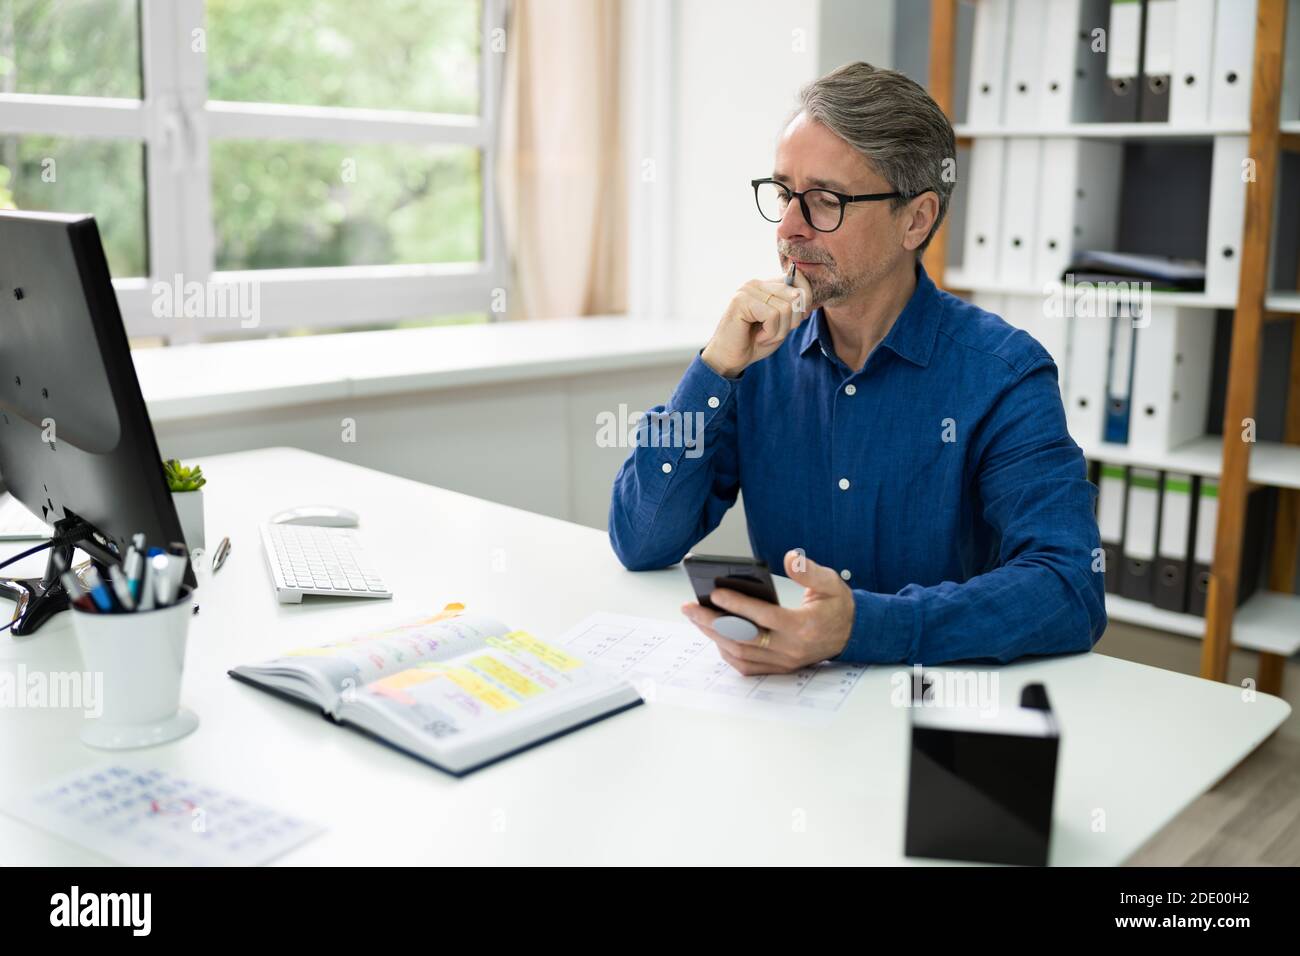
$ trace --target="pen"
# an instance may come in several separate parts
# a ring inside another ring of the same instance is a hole
[[[156,576],[153,572],[149,561],[143,561],[140,575],[139,596],[136,605],[137,611],[148,611],[156,608],[155,595]],[[150,549],[161,553],[160,549]]]
[[[81,585],[81,583],[74,572],[67,570],[60,575],[60,579],[71,601],[75,601],[86,594]]]
[[[171,558],[166,554],[161,552],[150,557],[150,569],[149,578],[153,586],[153,596],[158,607],[164,607],[172,603],[173,593],[173,579],[171,565]]]
[[[211,569],[214,573],[222,567],[230,551],[230,541],[229,537],[223,537],[214,555]]]
[[[100,611],[109,612],[114,609],[113,599],[108,589],[104,584],[97,570],[92,566],[86,570],[84,578],[86,586],[95,605]]]
[[[796,263],[792,260],[790,268],[785,280],[785,284],[788,286],[793,286],[796,272]]]
[[[108,568],[111,585],[119,603],[125,611],[132,611],[135,607],[135,602],[126,576],[121,567],[115,565]]]
[[[133,600],[138,601],[140,597],[144,558],[145,539],[143,534],[136,534],[133,538],[133,542],[128,548],[124,563],[124,570]]]

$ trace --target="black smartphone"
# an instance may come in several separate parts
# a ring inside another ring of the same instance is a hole
[[[683,560],[683,565],[689,577],[697,599],[702,606],[730,614],[712,603],[709,596],[715,588],[726,588],[774,604],[779,604],[779,599],[768,567],[765,562],[754,558],[687,554]]]

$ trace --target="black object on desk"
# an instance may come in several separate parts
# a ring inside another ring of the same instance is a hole
[[[925,688],[918,688],[913,701],[905,854],[910,856],[1022,865],[1047,865],[1057,760],[1061,736],[1042,684],[1029,684],[1023,689],[1019,708],[987,718],[977,712],[924,704]]]

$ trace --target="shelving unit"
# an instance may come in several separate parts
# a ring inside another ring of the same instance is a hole
[[[1280,692],[1284,659],[1300,650],[1300,596],[1291,593],[1300,542],[1300,321],[1300,293],[1267,290],[1280,150],[1300,151],[1300,121],[1280,121],[1287,0],[1257,0],[1250,114],[1247,128],[1177,127],[1152,123],[1071,123],[1058,128],[956,127],[960,146],[980,137],[1062,137],[1194,141],[1227,135],[1248,136],[1248,155],[1255,160],[1256,178],[1247,185],[1237,300],[1224,302],[1201,293],[1152,293],[1154,303],[1234,311],[1222,438],[1207,435],[1159,456],[1101,442],[1087,444],[1083,450],[1090,459],[1219,477],[1219,511],[1206,617],[1172,612],[1108,593],[1106,610],[1113,619],[1202,638],[1201,677],[1226,681],[1228,656],[1233,645],[1260,651],[1257,688],[1266,693]],[[1264,321],[1293,321],[1283,442],[1241,442],[1241,420],[1254,417]],[[1267,588],[1237,608],[1235,602],[1241,565],[1247,494],[1253,483],[1278,487],[1279,503]],[[929,90],[950,118],[953,114],[958,0],[931,0]],[[945,223],[924,256],[927,271],[939,286],[973,292],[1043,294],[1043,288],[1011,287],[957,270],[945,275],[949,229]]]

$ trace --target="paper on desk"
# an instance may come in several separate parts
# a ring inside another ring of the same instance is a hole
[[[866,667],[825,662],[787,675],[743,676],[723,660],[715,644],[689,622],[672,622],[601,612],[590,615],[557,641],[591,660],[610,668],[634,684],[648,702],[662,700],[710,710],[816,723],[832,719],[857,684]]]
[[[80,770],[42,786],[30,795],[4,808],[10,815],[128,866],[250,866],[268,862],[323,831],[319,826],[220,790],[156,769],[133,769],[119,764]]]

